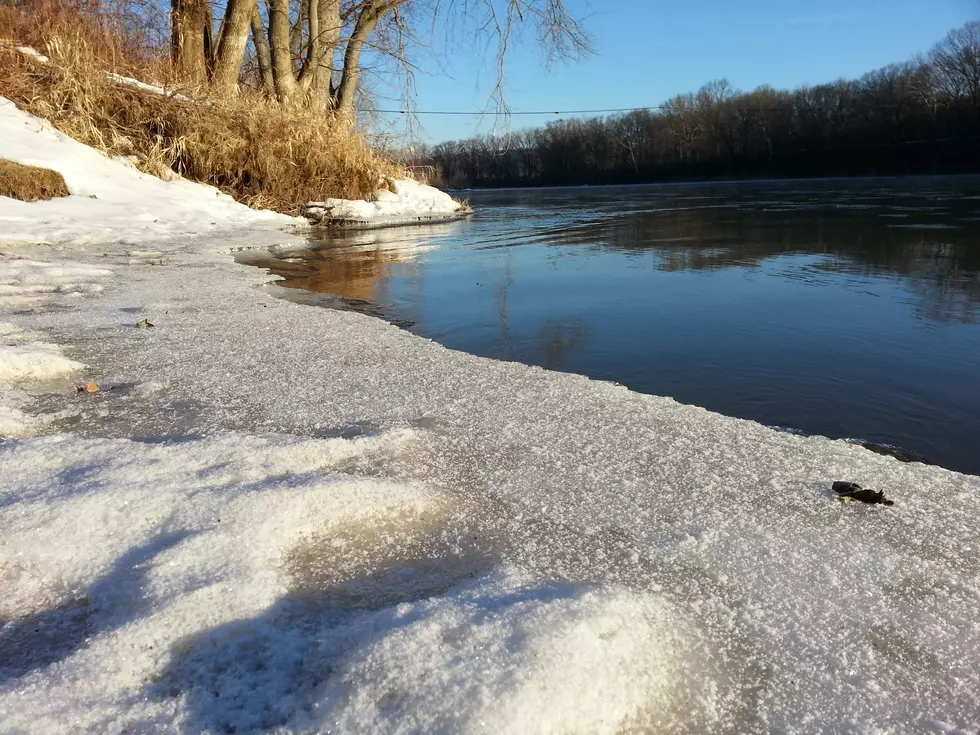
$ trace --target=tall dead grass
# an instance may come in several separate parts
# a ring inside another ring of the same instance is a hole
[[[107,22],[103,14],[80,4],[39,0],[16,8],[0,7],[0,40],[9,42],[0,48],[0,93],[33,114],[50,120],[59,130],[112,156],[132,156],[142,170],[165,177],[172,171],[194,181],[210,184],[250,205],[294,214],[306,202],[332,197],[368,198],[386,177],[404,175],[391,162],[368,147],[361,137],[322,112],[302,105],[287,106],[247,88],[233,99],[195,99],[179,94],[158,95],[111,79],[109,72],[168,87],[169,62],[159,49],[117,24]],[[14,45],[30,45],[50,59],[43,64],[15,50]]]

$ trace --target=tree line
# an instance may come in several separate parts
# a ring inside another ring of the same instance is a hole
[[[688,179],[980,172],[980,22],[972,22],[952,31],[924,57],[887,66],[855,80],[845,80],[787,91],[765,86],[741,93],[724,80],[710,82],[694,93],[678,95],[657,108],[637,110],[602,118],[557,120],[535,129],[440,143],[399,154],[402,161],[430,172],[433,183],[456,188],[468,187],[629,183]]]

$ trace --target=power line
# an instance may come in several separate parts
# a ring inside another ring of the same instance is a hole
[[[666,109],[667,105],[655,105],[653,106],[622,108],[613,108],[582,110],[569,110],[555,111],[551,110],[541,111],[509,111],[503,114],[515,116],[520,115],[553,115],[576,114],[593,114],[638,111],[661,109]],[[476,116],[488,114],[495,114],[485,111],[478,112],[468,111],[427,111],[380,109],[367,109],[366,112],[393,114]]]
[[[513,116],[552,115],[578,115],[628,112],[673,109],[671,104],[655,105],[635,107],[568,110],[508,111],[502,114]],[[487,111],[414,110],[369,108],[361,110],[364,112],[407,115],[480,116],[490,114],[497,114]],[[854,107],[850,105],[835,105],[833,106],[807,106],[805,110],[811,112],[854,112]],[[797,110],[793,104],[780,107],[758,107],[736,109],[741,112],[791,112]],[[901,107],[899,103],[874,104],[866,108],[871,110],[890,109]],[[682,111],[698,111],[697,107],[682,108]]]

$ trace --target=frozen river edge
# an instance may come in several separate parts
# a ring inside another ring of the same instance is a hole
[[[369,316],[300,306],[268,295],[266,274],[234,262],[228,252],[241,247],[286,248],[303,244],[270,215],[233,226],[247,215],[228,204],[225,219],[191,237],[192,216],[151,223],[108,239],[91,234],[98,222],[79,195],[63,202],[72,212],[3,201],[0,217],[47,211],[64,236],[1,250],[4,405],[29,437],[2,442],[0,638],[0,724],[27,732],[218,731],[339,732],[913,732],[972,732],[980,725],[980,583],[980,479],[877,455],[847,443],[790,435],[595,380],[456,353]],[[887,490],[895,507],[842,505],[829,488],[839,478]],[[72,385],[93,378],[101,392],[75,394]]]

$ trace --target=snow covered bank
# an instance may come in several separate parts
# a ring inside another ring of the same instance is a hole
[[[465,207],[440,190],[409,180],[394,181],[394,192],[384,188],[377,192],[375,201],[331,199],[306,205],[303,218],[290,217],[273,212],[250,209],[214,188],[178,178],[168,182],[138,171],[126,161],[114,160],[62,134],[47,123],[19,110],[13,103],[0,96],[0,157],[20,163],[52,169],[62,174],[73,196],[63,200],[29,204],[0,197],[0,245],[40,242],[61,243],[135,242],[163,237],[197,236],[235,228],[278,229],[315,223],[333,223],[354,226],[379,226],[451,219],[465,212]]]
[[[69,382],[29,388],[38,411],[74,411],[69,433],[0,442],[0,721],[4,729],[34,733],[115,732],[582,732],[976,732],[980,722],[980,478],[897,461],[846,443],[791,435],[586,378],[456,353],[361,314],[312,308],[267,296],[265,275],[219,254],[242,244],[244,235],[179,238],[165,222],[148,245],[25,246],[5,252],[1,315],[8,345],[51,344],[104,387],[99,394],[75,394]],[[886,490],[896,506],[842,505],[829,488],[839,478]],[[256,227],[247,241],[272,247],[297,238]],[[82,209],[76,226],[83,233],[103,211]]]
[[[408,179],[393,181],[394,192],[386,188],[377,191],[374,201],[331,199],[320,202],[309,202],[304,209],[304,215],[314,222],[367,227],[439,221],[452,219],[468,212],[467,208],[447,194],[433,187]]]
[[[0,157],[24,164],[52,169],[63,175],[73,196],[64,199],[28,203],[0,197],[0,244],[129,242],[138,243],[146,239],[195,236],[233,227],[280,228],[304,222],[275,212],[252,210],[213,188],[181,179],[165,181],[139,171],[124,161],[112,159],[62,134],[47,123],[20,110],[10,101],[0,97]]]

